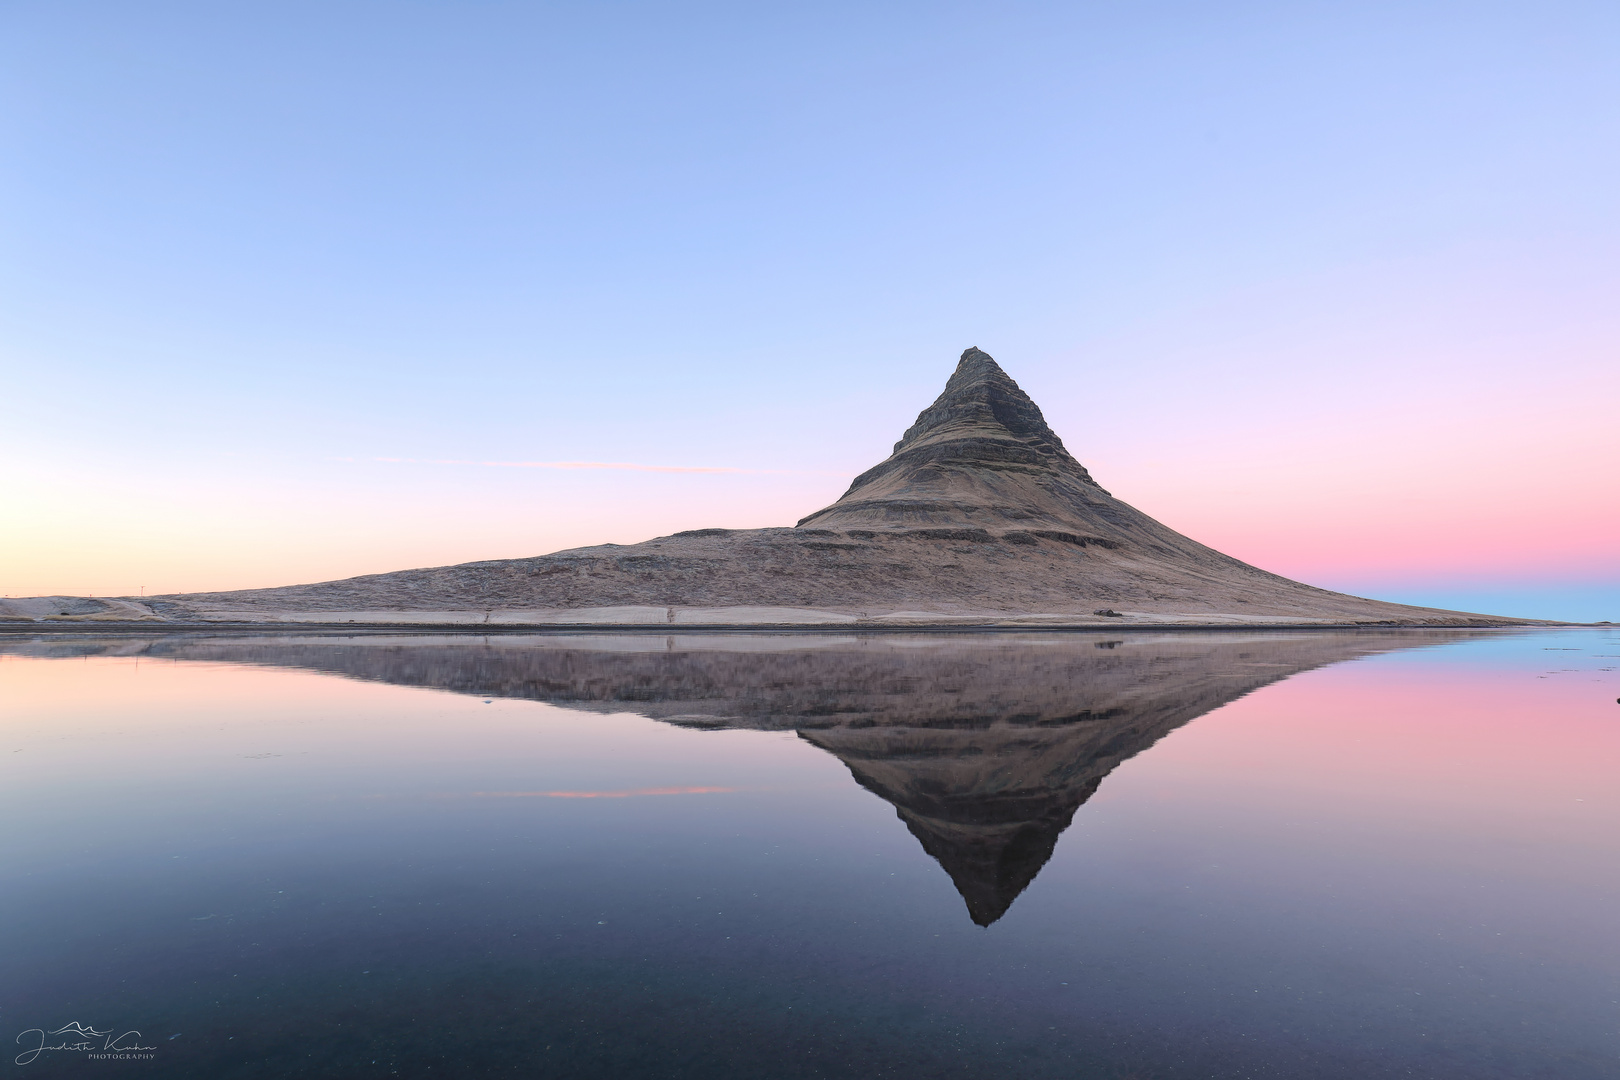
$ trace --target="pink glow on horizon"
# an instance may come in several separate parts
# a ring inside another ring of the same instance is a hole
[[[1326,446],[1299,445],[1294,456],[1267,455],[1240,444],[1214,459],[1190,451],[1174,464],[1124,460],[1098,470],[1114,494],[1192,538],[1264,569],[1308,581],[1325,576],[1391,580],[1492,575],[1506,579],[1620,578],[1620,458],[1598,446],[1569,462],[1567,446],[1553,454],[1546,445],[1525,451],[1517,460],[1488,470],[1458,458],[1480,443],[1462,449],[1437,440],[1410,441],[1358,455],[1336,454]],[[1402,457],[1426,460],[1421,471],[1402,467]]]

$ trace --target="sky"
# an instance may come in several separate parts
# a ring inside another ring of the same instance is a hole
[[[124,595],[266,586],[643,539],[690,528],[788,525],[837,498],[938,393],[967,345],[993,354],[1104,488],[1186,534],[1271,571],[1360,595],[1527,616],[1620,621],[1620,10],[1611,3],[574,3],[93,3],[0,3],[0,593]]]

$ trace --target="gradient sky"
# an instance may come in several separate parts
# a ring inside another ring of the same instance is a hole
[[[691,527],[785,525],[836,498],[937,394],[964,346],[993,353],[1105,488],[1178,529],[1269,570],[1366,595],[1547,617],[1620,620],[1620,31],[1613,3],[582,4],[391,3],[5,3],[0,25],[0,593],[129,594],[270,585],[644,538]]]

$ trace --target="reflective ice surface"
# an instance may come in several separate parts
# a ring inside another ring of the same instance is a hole
[[[197,1077],[529,1075],[599,1077],[1610,1077],[1620,1074],[1620,632],[1563,631],[1515,634],[1390,632],[1119,635],[39,638],[0,638],[0,766],[4,766],[0,1022],[26,1074]],[[90,1060],[112,1039],[148,1058]]]

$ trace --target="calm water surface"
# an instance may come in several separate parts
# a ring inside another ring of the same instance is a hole
[[[1607,1078],[1620,1068],[1620,630],[1508,634],[1362,633],[694,637],[0,638],[0,875],[0,1025],[7,1070],[20,1077],[1009,1077]],[[95,1057],[123,1032],[144,1057]]]

